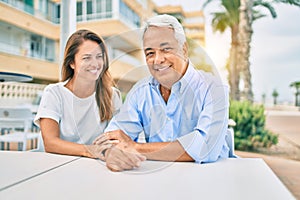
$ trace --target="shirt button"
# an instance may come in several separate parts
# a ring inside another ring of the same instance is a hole
[[[170,119],[168,116],[167,118],[168,122]]]
[[[168,138],[168,141],[172,141],[172,139],[170,138]]]

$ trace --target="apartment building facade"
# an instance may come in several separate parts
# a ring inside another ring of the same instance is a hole
[[[108,47],[110,60],[110,70],[120,89],[127,92],[131,85],[148,73],[144,61],[144,57],[141,50],[140,29],[147,18],[154,15],[164,13],[172,14],[179,19],[184,26],[187,36],[198,42],[200,46],[205,44],[204,27],[204,17],[202,11],[188,12],[184,12],[181,7],[158,7],[150,0],[76,0],[76,29],[86,28],[98,33],[104,38]],[[61,0],[0,0],[0,71],[16,72],[31,75],[36,83],[47,83],[59,81],[60,30],[61,8]]]

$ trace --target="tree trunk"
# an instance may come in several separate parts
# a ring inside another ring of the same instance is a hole
[[[244,88],[242,90],[241,95],[241,99],[243,100],[247,100],[253,102],[253,96],[251,80],[250,63],[249,59],[250,55],[250,46],[252,34],[253,33],[252,26],[252,11],[253,1],[251,0],[241,0],[239,21],[239,26],[238,41],[239,45],[238,52],[238,69],[240,69],[240,76],[243,80],[244,84]]]
[[[295,104],[296,108],[298,105],[300,108],[300,99],[299,98],[300,94],[300,90],[299,92],[297,88],[297,92],[295,94]]]
[[[231,45],[229,58],[228,65],[229,80],[230,90],[230,96],[232,100],[238,100],[240,99],[239,84],[239,71],[237,67],[238,45],[238,24],[237,24],[231,27]]]

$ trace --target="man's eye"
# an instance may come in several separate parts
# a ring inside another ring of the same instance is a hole
[[[170,47],[165,47],[167,48],[163,48],[163,52],[168,52],[172,50],[172,48]]]
[[[155,52],[147,52],[146,55],[146,57],[152,56],[154,53]]]
[[[83,60],[89,60],[91,58],[89,57],[83,57]]]

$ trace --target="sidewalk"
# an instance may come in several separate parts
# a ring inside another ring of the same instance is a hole
[[[279,141],[277,145],[267,150],[262,153],[254,153],[250,152],[236,151],[236,154],[241,157],[250,158],[263,158],[264,160],[277,176],[295,197],[296,199],[300,200],[300,111],[295,110],[281,109],[268,109],[266,112],[266,128],[270,130],[279,136]]]
[[[282,182],[294,196],[296,199],[300,200],[300,161],[293,160],[272,156],[262,155],[264,154],[253,153],[240,151],[236,151],[237,155],[243,158],[263,158],[263,159],[273,171]]]

